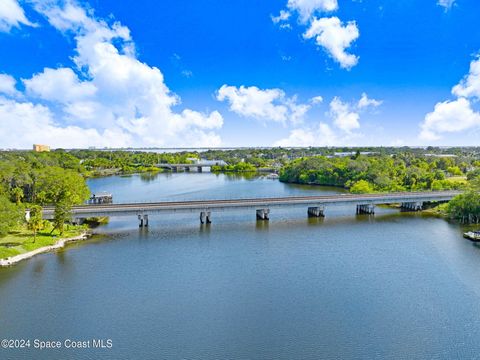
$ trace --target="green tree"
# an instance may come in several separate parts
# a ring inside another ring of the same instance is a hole
[[[10,202],[8,198],[0,195],[0,236],[4,236],[21,221],[22,217],[22,212],[20,207]]]
[[[24,191],[19,187],[14,187],[11,192],[13,197],[14,197],[15,201],[16,204],[19,205],[24,197]]]
[[[461,176],[463,174],[461,170],[458,166],[452,166],[447,168],[448,173],[449,173],[454,176]]]
[[[374,190],[372,185],[368,182],[364,180],[360,180],[356,182],[351,186],[350,191],[352,193],[360,194],[365,193],[372,193]]]
[[[71,220],[71,213],[72,205],[70,201],[66,198],[60,200],[55,204],[54,217],[53,222],[54,226],[51,232],[52,234],[56,228],[59,232],[62,236],[64,232],[64,227],[65,223]]]
[[[28,220],[27,225],[30,230],[32,230],[34,237],[34,241],[33,241],[35,244],[37,232],[43,228],[43,224],[44,224],[42,216],[42,207],[38,205],[32,205],[30,208],[30,215]]]
[[[89,198],[90,192],[83,177],[78,173],[71,170],[67,170],[57,167],[48,167],[39,172],[36,181],[36,192],[42,194],[41,199],[42,204],[55,204],[61,201],[68,201],[71,205],[80,204]]]

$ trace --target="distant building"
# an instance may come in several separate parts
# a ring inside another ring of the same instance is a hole
[[[50,146],[46,145],[34,144],[33,146],[33,150],[36,152],[50,152]]]

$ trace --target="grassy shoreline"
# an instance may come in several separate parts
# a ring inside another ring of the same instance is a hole
[[[87,232],[89,226],[83,225],[67,225],[63,235],[60,236],[58,230],[51,233],[51,229],[45,229],[37,233],[35,242],[32,232],[28,230],[25,226],[21,226],[11,231],[7,236],[0,238],[0,260],[4,260],[16,256],[26,254],[44,247],[52,246],[62,240],[78,237]]]

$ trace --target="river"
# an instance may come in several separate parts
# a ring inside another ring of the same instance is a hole
[[[269,223],[257,222],[253,211],[213,213],[213,224],[200,226],[197,214],[151,216],[149,229],[139,229],[136,218],[111,218],[109,224],[96,229],[101,235],[82,243],[73,244],[58,253],[41,255],[10,268],[0,269],[0,339],[31,339],[31,348],[17,350],[0,350],[0,359],[346,359],[475,359],[480,353],[480,249],[462,237],[462,228],[444,220],[419,214],[401,213],[396,209],[378,208],[375,216],[357,215],[352,207],[326,208],[326,219],[307,219],[306,209],[272,209]],[[92,191],[111,191],[115,202],[228,198],[336,193],[339,189],[284,184],[274,180],[202,173],[147,176],[109,177],[88,180]],[[112,348],[67,349],[62,342],[66,340],[112,339]],[[62,341],[61,350],[33,350],[33,339]]]

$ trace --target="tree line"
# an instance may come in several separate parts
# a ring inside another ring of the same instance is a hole
[[[42,229],[41,208],[48,205],[55,206],[54,230],[57,229],[63,235],[64,224],[69,220],[71,207],[77,204],[81,204],[89,198],[90,192],[85,180],[84,171],[79,159],[70,154],[63,152],[42,153],[24,152],[19,153],[9,152],[2,152],[0,156],[0,235],[6,235],[12,228],[25,221],[25,210],[30,208],[30,219],[27,224],[36,236],[37,231]]]
[[[379,191],[413,191],[459,189],[466,185],[465,175],[480,168],[480,161],[471,158],[455,157],[428,157],[411,153],[404,153],[389,155],[362,155],[357,152],[354,156],[336,157],[317,156],[297,159],[290,162],[280,170],[280,181],[293,183],[335,186],[348,188],[351,192],[364,193]]]

